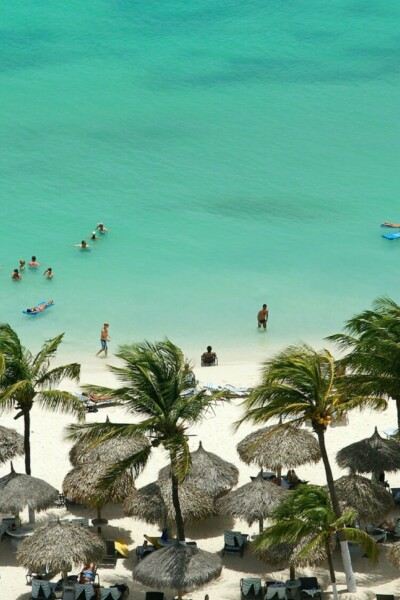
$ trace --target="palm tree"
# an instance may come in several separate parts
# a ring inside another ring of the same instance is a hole
[[[339,362],[345,367],[349,367],[351,374],[347,386],[353,385],[362,390],[367,394],[379,394],[395,400],[397,409],[397,428],[400,429],[400,306],[388,297],[380,297],[373,302],[373,310],[367,310],[355,316],[346,322],[345,328],[348,333],[341,333],[330,336],[326,339],[336,342],[340,349],[350,352]]]
[[[271,517],[273,524],[262,532],[253,542],[256,553],[260,554],[271,546],[278,544],[287,543],[295,546],[294,555],[294,561],[301,559],[305,560],[317,552],[325,551],[329,569],[334,599],[338,600],[336,580],[331,551],[332,541],[339,534],[349,540],[357,542],[363,549],[372,562],[376,562],[378,555],[377,545],[374,539],[364,531],[351,526],[355,521],[358,514],[354,511],[348,511],[338,518],[333,510],[331,500],[327,491],[320,487],[312,485],[302,485],[291,492],[273,511]]]
[[[342,515],[334,485],[332,472],[325,443],[325,433],[328,425],[332,419],[356,408],[370,407],[380,410],[386,409],[386,402],[380,397],[359,395],[355,392],[344,394],[340,387],[341,377],[336,374],[335,361],[329,351],[325,349],[319,352],[304,343],[303,345],[289,347],[264,363],[262,381],[244,402],[247,412],[240,422],[251,421],[256,424],[266,423],[278,417],[286,418],[290,420],[278,426],[283,428],[289,425],[301,425],[310,420],[313,429],[317,436],[326,476],[327,483],[334,512],[338,519]],[[347,580],[348,589],[351,593],[357,589],[351,563],[347,542],[339,536],[343,562]]]
[[[123,386],[112,391],[113,396],[126,400],[127,412],[143,418],[140,422],[132,424],[104,423],[69,426],[70,439],[96,444],[109,439],[119,439],[136,437],[138,433],[147,435],[150,439],[151,445],[114,464],[108,476],[108,484],[126,469],[133,468],[138,472],[144,467],[153,449],[162,446],[168,453],[171,469],[172,497],[176,519],[178,539],[184,541],[185,537],[184,525],[179,498],[179,486],[190,470],[191,460],[188,443],[187,428],[200,421],[219,395],[218,393],[209,395],[206,390],[193,391],[193,374],[191,365],[184,357],[182,351],[169,340],[154,343],[146,342],[119,346],[116,356],[125,364],[121,367],[110,366],[110,369]]]
[[[64,334],[59,335],[45,342],[38,354],[34,355],[22,345],[16,332],[7,324],[0,324],[0,411],[14,409],[19,411],[14,418],[17,419],[23,417],[24,427],[25,473],[31,475],[30,422],[30,413],[35,402],[44,408],[51,410],[71,413],[83,419],[85,414],[85,410],[81,402],[73,395],[67,392],[53,389],[62,379],[67,378],[78,381],[80,373],[80,364],[74,363],[49,369],[51,361],[55,356]]]

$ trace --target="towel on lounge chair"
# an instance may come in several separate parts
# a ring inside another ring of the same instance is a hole
[[[251,594],[252,597],[258,595],[261,589],[261,579],[259,578],[252,578],[248,577],[250,578],[245,578],[241,579],[241,591],[244,596],[247,596],[252,589],[253,587],[253,594]]]

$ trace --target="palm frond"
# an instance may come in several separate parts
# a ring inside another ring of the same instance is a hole
[[[50,388],[55,385],[57,385],[65,378],[72,380],[79,381],[80,373],[80,364],[76,363],[71,363],[71,364],[60,366],[55,368],[51,370],[38,373],[38,377],[35,384],[44,388]]]
[[[54,390],[42,390],[36,394],[36,402],[43,408],[45,408],[54,412],[69,413],[77,416],[80,421],[85,421],[86,409],[83,403],[75,396],[66,391]]]

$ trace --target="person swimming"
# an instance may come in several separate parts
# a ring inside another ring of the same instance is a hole
[[[20,267],[19,265],[19,270],[24,270],[25,268],[26,261],[24,259],[20,259],[19,261]]]
[[[11,275],[11,278],[14,280],[20,280],[22,279],[22,275],[19,273],[18,269],[14,269]]]
[[[96,229],[101,233],[106,233],[108,230],[101,221],[97,225]]]
[[[32,256],[32,258],[30,262],[28,264],[29,267],[33,267],[35,268],[40,266],[40,263],[37,262],[36,257],[37,256]]]
[[[90,237],[90,239],[94,241],[95,240],[101,239],[96,235],[96,231],[93,231]]]
[[[51,267],[50,267],[48,268],[47,268],[43,275],[47,277],[49,279],[51,279],[53,276],[53,272]]]
[[[76,244],[72,246],[77,247],[83,249],[90,249],[90,247],[86,241],[84,240],[82,240],[80,244]]]

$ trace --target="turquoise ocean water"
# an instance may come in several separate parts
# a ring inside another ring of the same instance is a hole
[[[262,360],[278,347],[303,339],[320,347],[324,336],[340,330],[345,320],[356,311],[369,307],[376,295],[387,294],[399,301],[400,242],[382,240],[379,224],[385,220],[400,220],[399,184],[400,4],[395,0],[331,0],[194,1],[76,0],[3,0],[2,5],[0,72],[1,112],[0,175],[1,223],[0,318],[16,328],[24,343],[36,350],[42,340],[65,330],[62,355],[92,358],[99,346],[99,331],[104,320],[110,321],[111,351],[120,343],[168,336],[196,360],[208,343],[218,351],[221,363]],[[103,220],[110,232],[87,253],[70,246],[89,236],[97,222]],[[27,260],[35,253],[44,268],[32,273],[27,270],[21,283],[9,279],[21,256]],[[52,297],[56,306],[39,317],[25,317],[20,309]],[[256,331],[256,313],[264,301],[271,308],[268,333]],[[56,275],[48,282],[41,273],[50,265]]]

